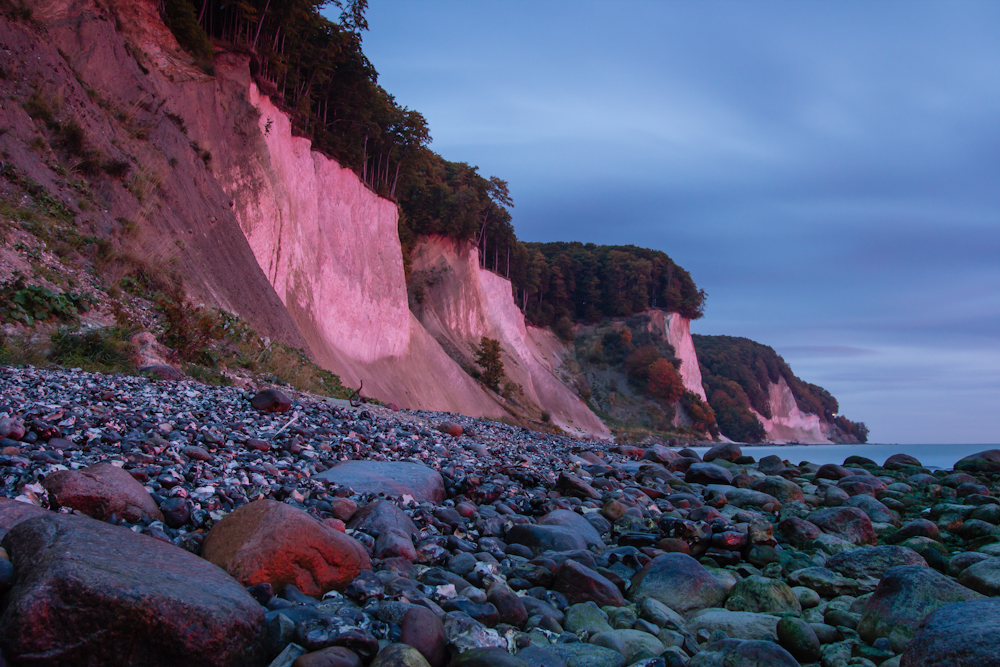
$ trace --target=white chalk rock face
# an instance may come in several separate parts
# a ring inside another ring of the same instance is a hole
[[[772,417],[768,419],[752,410],[764,427],[767,441],[779,444],[794,442],[805,444],[833,444],[828,435],[829,425],[823,422],[817,414],[801,412],[787,383],[783,377],[778,382],[769,385],[769,395]]]
[[[656,309],[651,309],[645,312],[650,318],[650,326],[652,330],[661,334],[664,339],[672,345],[675,351],[675,355],[680,361],[679,374],[686,389],[698,395],[702,400],[708,402],[702,382],[702,377],[699,364],[690,330],[690,320],[675,312],[668,312]]]
[[[292,135],[290,119],[250,82],[247,98],[260,113],[247,141],[258,144],[257,150],[246,150],[246,159],[232,163],[218,178],[232,198],[235,214],[260,266],[309,345],[319,364],[340,375],[346,385],[357,387],[363,379],[365,394],[410,408],[454,411],[477,416],[503,416],[503,409],[453,362],[409,313],[395,204],[374,194],[352,171],[312,149],[310,140]]]
[[[605,438],[610,436],[608,429],[579,397],[553,373],[567,350],[550,331],[526,325],[523,315],[514,302],[510,281],[479,266],[478,250],[467,243],[439,237],[421,239],[414,251],[412,270],[424,286],[416,312],[422,325],[453,354],[458,355],[468,364],[473,364],[474,351],[484,336],[498,340],[501,344],[505,375],[512,381],[522,386],[526,399],[550,413],[553,422],[570,433]]]

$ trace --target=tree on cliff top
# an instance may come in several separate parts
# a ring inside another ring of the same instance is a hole
[[[479,348],[475,353],[475,360],[482,370],[482,380],[485,385],[495,392],[499,393],[501,381],[504,375],[500,344],[498,340],[482,336]]]

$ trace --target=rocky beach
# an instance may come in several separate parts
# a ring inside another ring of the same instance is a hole
[[[641,447],[544,434],[494,421],[330,400],[279,388],[238,388],[84,372],[0,368],[0,462],[3,479],[0,643],[3,659],[9,665],[270,665],[274,667],[611,666],[894,665],[997,665],[1000,634],[1000,503],[996,498],[1000,450],[963,458],[953,471],[928,471],[914,458],[898,454],[881,464],[858,457],[821,466],[769,456],[756,462],[733,444],[717,445],[704,455],[658,444]]]

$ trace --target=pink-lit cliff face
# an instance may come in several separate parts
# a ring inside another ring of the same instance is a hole
[[[504,411],[436,343],[409,312],[395,204],[375,195],[348,169],[312,150],[309,140],[292,136],[290,119],[251,83],[247,91],[248,99],[259,113],[249,145],[254,146],[218,176],[235,203],[236,216],[257,260],[321,365],[339,374],[348,386],[364,385],[366,394],[404,407],[454,411],[472,415],[501,416]]]
[[[474,351],[483,336],[499,340],[503,351],[504,371],[509,380],[521,386],[527,400],[551,414],[552,422],[569,432],[608,438],[609,431],[580,398],[571,391],[554,373],[564,348],[550,332],[526,325],[523,315],[514,302],[510,282],[502,276],[480,268],[477,249],[468,244],[440,237],[431,237],[422,241],[414,252],[412,270],[427,279],[417,311],[421,323],[436,339],[445,341],[454,354],[459,354],[467,363],[472,364]]]

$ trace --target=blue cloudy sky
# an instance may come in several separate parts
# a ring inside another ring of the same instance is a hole
[[[516,230],[523,240],[633,244],[665,250],[710,294],[706,317],[692,325],[696,333],[746,336],[776,348],[801,378],[828,388],[840,401],[844,415],[868,423],[874,443],[996,443],[1000,436],[1000,4],[948,2],[656,2],[371,0],[364,50],[380,73],[380,82],[402,104],[422,112],[431,124],[433,148],[450,160],[467,161],[510,182]]]

